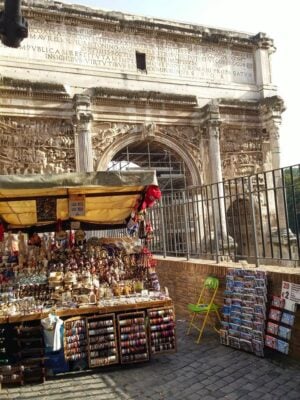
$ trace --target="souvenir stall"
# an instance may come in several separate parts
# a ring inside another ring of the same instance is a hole
[[[155,174],[151,172],[100,172],[84,174],[67,174],[48,176],[0,176],[0,381],[4,384],[23,384],[27,382],[43,382],[49,374],[99,367],[106,365],[134,363],[146,361],[154,354],[176,350],[174,305],[166,292],[161,291],[155,269],[155,262],[146,245],[152,234],[151,226],[147,221],[146,209],[161,197],[157,186]],[[104,229],[122,228],[129,233],[123,237],[106,237]],[[88,230],[104,231],[100,237],[87,235]]]

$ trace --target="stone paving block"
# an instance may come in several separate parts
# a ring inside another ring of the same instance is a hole
[[[273,394],[267,393],[265,394],[260,398],[263,400],[274,400],[274,397],[271,395]]]
[[[0,399],[7,400],[122,400],[245,400],[269,400],[300,400],[300,363],[294,363],[276,363],[276,354],[271,360],[267,358],[263,359],[219,344],[217,335],[205,336],[199,345],[195,344],[193,339],[184,335],[185,324],[178,322],[178,338],[180,342],[177,354],[156,356],[147,363],[116,367],[84,373],[77,373],[57,376],[41,385],[34,385],[4,389],[0,393]]]
[[[233,393],[227,394],[224,398],[224,399],[229,400],[236,400],[240,398],[241,397],[239,393],[235,392],[231,392]]]
[[[228,384],[228,385],[224,387],[221,389],[224,394],[227,395],[234,392],[236,389],[236,387],[234,385],[230,384]]]
[[[225,376],[223,379],[223,381],[227,382],[227,384],[231,383],[236,380],[235,379],[235,377],[233,375],[227,375],[229,376]],[[227,373],[228,374],[228,370]]]
[[[300,395],[299,391],[295,391],[293,390],[289,392],[287,396],[288,399],[293,399],[297,400],[295,399],[299,400],[300,396]]]

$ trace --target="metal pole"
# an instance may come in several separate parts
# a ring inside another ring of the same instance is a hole
[[[255,261],[256,267],[259,267],[259,255],[257,239],[256,228],[255,211],[254,206],[253,193],[252,176],[249,176],[249,189],[250,199],[251,215],[252,219],[253,235],[254,241],[255,257]]]
[[[190,240],[188,232],[188,218],[187,211],[186,196],[184,191],[183,193],[183,199],[184,217],[186,238],[187,254],[187,260],[191,259],[190,258]]]
[[[214,192],[212,188],[211,189],[211,197],[212,213],[214,229],[215,248],[216,254],[216,262],[218,265],[219,261],[219,253],[218,230],[216,218],[215,212],[214,199]]]
[[[165,259],[167,254],[166,249],[166,241],[165,226],[164,215],[162,201],[160,201],[159,204],[160,211],[161,223],[162,232],[163,246],[163,256]]]

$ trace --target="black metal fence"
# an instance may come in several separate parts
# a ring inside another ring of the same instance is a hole
[[[153,227],[153,239],[150,246],[153,253],[168,256],[177,256],[189,258],[224,259],[228,258],[234,261],[246,260],[252,263],[273,263],[282,260],[282,264],[291,265],[298,265],[300,258],[300,240],[299,236],[300,222],[300,164],[276,170],[268,171],[249,176],[227,180],[219,183],[177,191],[164,193],[161,202],[150,210],[148,215]]]

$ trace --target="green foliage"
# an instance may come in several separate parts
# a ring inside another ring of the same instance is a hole
[[[285,168],[284,172],[285,190],[288,216],[289,226],[293,233],[297,233],[300,229],[300,166],[293,167]]]

